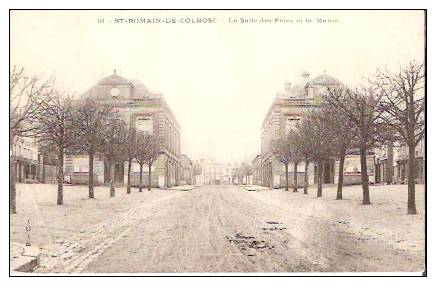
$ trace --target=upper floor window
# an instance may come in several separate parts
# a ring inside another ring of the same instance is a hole
[[[286,122],[286,134],[288,134],[291,130],[296,128],[297,124],[300,120],[300,118],[292,116],[293,117],[289,117]]]
[[[152,135],[153,133],[153,121],[151,117],[144,117],[146,116],[137,118],[136,125],[137,130],[142,131],[145,133]]]

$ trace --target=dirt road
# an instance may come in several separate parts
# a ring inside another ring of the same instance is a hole
[[[336,213],[323,206],[321,202],[310,204],[283,202],[261,192],[248,192],[236,186],[209,186],[186,192],[180,192],[169,194],[158,200],[134,209],[112,227],[118,227],[109,237],[118,237],[111,242],[80,261],[81,269],[69,268],[67,272],[108,272],[113,273],[136,272],[279,272],[342,271],[420,271],[423,267],[423,254],[421,249],[416,252],[401,247],[389,238],[377,237],[356,231],[351,222],[338,220]],[[362,206],[362,211],[373,210]],[[117,225],[125,223],[126,227]]]

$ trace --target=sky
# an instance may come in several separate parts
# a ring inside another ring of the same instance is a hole
[[[249,160],[260,153],[260,131],[263,120],[277,92],[283,90],[285,81],[296,82],[303,70],[315,77],[325,72],[350,85],[357,84],[380,68],[394,71],[414,59],[421,62],[424,58],[424,13],[420,11],[12,11],[10,34],[11,65],[24,66],[27,72],[47,77],[54,76],[60,86],[73,93],[80,95],[104,76],[111,75],[114,69],[123,77],[140,79],[150,90],[162,93],[181,125],[181,150],[192,159],[206,158],[217,161],[232,161]],[[192,22],[198,20],[212,19],[212,23]],[[140,21],[155,21],[161,19],[161,23],[141,23]],[[320,18],[331,22],[318,22]]]

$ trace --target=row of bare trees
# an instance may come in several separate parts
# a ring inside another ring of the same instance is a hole
[[[11,104],[10,113],[10,143],[11,147],[10,168],[10,213],[16,213],[16,177],[15,156],[12,148],[19,137],[35,137],[41,147],[47,147],[56,154],[57,162],[57,178],[58,186],[57,205],[63,205],[64,161],[64,153],[79,154],[87,154],[89,161],[89,198],[94,198],[94,159],[96,155],[102,156],[109,165],[109,174],[110,196],[115,196],[115,164],[120,161],[128,161],[127,193],[131,193],[131,177],[132,163],[134,159],[140,165],[140,178],[139,191],[142,192],[143,184],[143,166],[148,165],[148,190],[151,190],[151,167],[158,157],[160,152],[160,141],[157,136],[149,135],[135,129],[132,121],[126,122],[121,114],[113,112],[113,107],[93,100],[75,100],[70,94],[60,91],[55,85],[53,80],[44,81],[36,76],[28,77],[22,68],[13,67],[10,73],[10,100]]]
[[[323,171],[324,163],[333,159],[339,159],[339,165],[337,193],[337,199],[342,199],[342,190],[344,179],[344,163],[347,152],[351,149],[358,149],[360,156],[362,190],[363,194],[362,204],[370,204],[369,183],[367,163],[368,152],[378,146],[395,143],[399,146],[406,146],[408,150],[408,214],[416,214],[415,191],[416,166],[415,161],[415,147],[422,141],[425,134],[425,120],[424,116],[425,104],[425,66],[416,62],[410,62],[406,67],[402,68],[396,73],[379,70],[366,86],[354,88],[342,86],[328,88],[323,96],[323,103],[319,108],[315,108],[306,112],[298,126],[282,138],[274,140],[273,151],[277,159],[285,165],[286,183],[286,190],[288,190],[288,168],[290,163],[294,163],[294,191],[297,191],[297,166],[301,161],[305,163],[304,193],[307,194],[308,180],[308,166],[311,162],[317,165],[317,197],[322,196]]]
[[[235,167],[232,171],[232,175],[233,183],[237,183],[241,185],[242,184],[249,184],[250,182],[250,178],[253,174],[254,169],[252,165],[249,163],[245,161],[243,161]]]

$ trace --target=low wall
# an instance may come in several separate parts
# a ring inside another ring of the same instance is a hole
[[[73,173],[70,177],[71,184],[74,185],[87,185],[88,183],[89,177],[88,173]],[[100,185],[96,174],[94,174],[93,177],[94,181],[94,185]]]
[[[297,176],[297,187],[299,188],[303,188],[304,186],[304,173],[298,173]],[[293,172],[288,174],[288,186],[289,188],[293,188],[294,186],[294,177]],[[286,177],[287,176],[283,175],[281,176],[280,177],[280,187],[283,188],[286,186]],[[310,177],[309,175],[308,177]]]
[[[343,184],[346,185],[356,185],[361,184],[361,178],[360,174],[358,175],[344,175],[344,179]]]
[[[131,186],[135,186],[135,187],[139,186],[139,173],[132,173],[130,178],[131,182]],[[158,187],[158,178],[152,174],[151,179],[151,186],[154,187]],[[143,177],[142,175],[143,181],[143,186],[148,186],[148,173],[144,173],[143,171]],[[127,178],[126,176],[126,178],[125,181]]]

